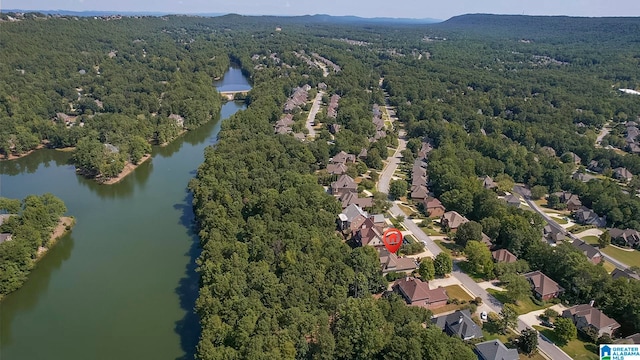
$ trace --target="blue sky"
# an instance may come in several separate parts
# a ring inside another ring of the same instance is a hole
[[[613,16],[640,16],[640,6],[637,0],[465,0],[446,0],[440,1],[424,0],[219,0],[46,0],[0,0],[0,8],[5,9],[36,9],[47,10],[58,9],[78,11],[89,10],[112,11],[142,11],[184,13],[235,13],[251,15],[298,15],[311,14],[354,15],[364,17],[398,17],[447,19],[453,16],[468,13],[524,14],[529,15]]]

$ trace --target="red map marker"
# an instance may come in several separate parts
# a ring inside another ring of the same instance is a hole
[[[384,232],[383,237],[383,242],[387,250],[392,253],[396,253],[401,246],[403,241],[403,236],[401,232],[397,229],[393,228],[389,228]]]

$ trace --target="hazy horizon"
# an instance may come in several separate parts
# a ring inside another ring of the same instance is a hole
[[[445,20],[454,16],[471,13],[511,14],[520,15],[556,15],[598,17],[621,16],[640,16],[640,7],[634,1],[568,0],[561,2],[554,0],[544,0],[521,3],[510,0],[488,0],[480,2],[472,0],[452,0],[440,3],[429,3],[417,0],[403,0],[391,3],[379,0],[343,2],[336,0],[313,1],[307,0],[277,0],[267,1],[245,0],[226,1],[188,0],[112,0],[107,2],[92,0],[4,0],[0,5],[0,12],[4,9],[84,11],[127,12],[150,12],[179,14],[234,13],[245,15],[265,15],[288,16],[325,14],[337,16],[382,17],[411,18],[418,19],[429,18]]]

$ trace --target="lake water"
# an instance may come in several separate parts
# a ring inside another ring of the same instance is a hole
[[[77,222],[72,232],[60,240],[38,264],[22,288],[6,297],[0,304],[0,360],[147,359],[187,359],[192,357],[199,335],[199,323],[192,311],[198,292],[198,280],[195,271],[195,260],[199,253],[197,236],[193,232],[193,216],[187,185],[204,158],[204,148],[216,142],[221,123],[219,119],[186,134],[168,146],[153,148],[153,158],[140,166],[120,183],[113,185],[101,185],[76,175],[73,167],[67,163],[71,154],[52,150],[42,150],[19,160],[0,163],[0,195],[9,198],[22,198],[29,194],[52,193],[65,201],[69,215],[75,216]],[[219,91],[227,86],[238,86],[240,77],[248,84],[238,69],[231,68],[219,85]],[[220,118],[224,119],[243,108],[242,104],[230,102],[222,107]]]

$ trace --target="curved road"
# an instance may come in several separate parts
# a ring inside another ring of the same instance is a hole
[[[555,229],[561,232],[573,240],[578,240],[580,239],[571,233],[566,231],[563,227],[556,222],[549,216],[536,204],[532,201],[528,195],[528,191],[519,185],[514,186],[514,191],[522,196],[531,209],[532,209],[543,217],[548,224]],[[619,269],[624,270],[628,268],[629,266],[617,260],[602,252],[601,253],[604,259],[610,262]]]
[[[454,264],[454,270],[452,274],[463,286],[468,291],[475,296],[479,296],[483,301],[483,306],[496,313],[500,313],[503,306],[503,304],[481,287],[472,279],[460,270],[458,266]],[[384,167],[379,179],[377,186],[378,191],[384,193],[388,193],[389,185],[392,176],[400,162],[400,153],[406,146],[406,140],[404,137],[404,130],[399,131],[399,144],[394,154],[388,157],[386,166]],[[421,229],[410,219],[405,219],[403,222],[404,227],[411,232],[417,240],[421,241],[430,252],[435,256],[442,252],[441,248]],[[550,359],[557,360],[573,360],[569,356],[553,343],[538,333],[538,349]],[[394,201],[390,209],[391,214],[395,217],[406,215]],[[529,326],[518,318],[517,331],[520,332]]]

